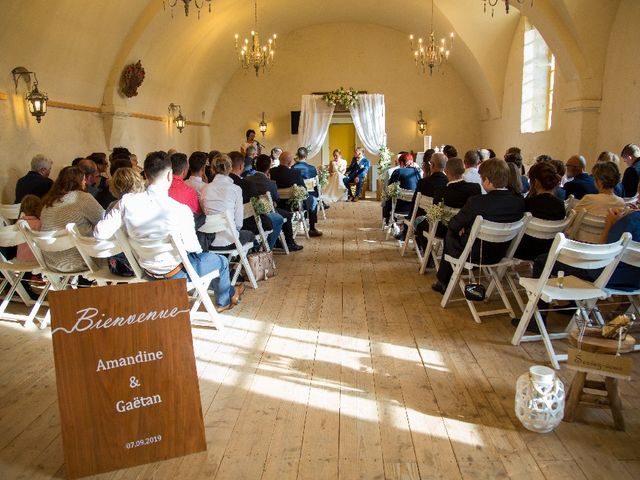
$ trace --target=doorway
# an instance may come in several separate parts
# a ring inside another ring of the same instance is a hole
[[[329,162],[332,158],[332,152],[336,149],[340,149],[343,157],[349,164],[356,146],[356,133],[353,123],[332,123],[329,127],[328,137],[329,157]]]

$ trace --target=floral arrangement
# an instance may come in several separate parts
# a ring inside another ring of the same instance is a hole
[[[299,202],[306,200],[308,197],[308,193],[306,188],[298,185],[293,185],[291,188],[291,195],[288,202],[291,209],[296,211],[298,208]]]
[[[396,199],[400,196],[401,190],[400,184],[399,182],[395,182],[390,184],[386,187],[385,194],[385,198],[388,199]]]
[[[329,167],[327,166],[321,166],[318,170],[318,182],[321,188],[323,188],[327,185],[330,172],[329,171]]]
[[[253,209],[256,215],[266,214],[271,212],[271,208],[266,199],[262,197],[252,197],[250,200]]]
[[[138,62],[127,65],[123,70],[120,80],[120,89],[123,95],[127,97],[132,97],[137,96],[138,92],[137,90],[143,83],[145,76],[145,71],[140,60]]]
[[[456,210],[446,206],[439,204],[434,204],[426,208],[426,216],[430,224],[434,224],[435,222],[439,222],[447,226],[449,222],[457,212]]]
[[[328,104],[333,106],[340,105],[344,106],[346,108],[351,108],[359,103],[358,92],[352,88],[346,89],[340,86],[337,90],[330,92],[326,93],[322,98]]]
[[[381,177],[391,166],[391,160],[393,153],[385,145],[381,145],[379,149],[379,155],[378,172]]]

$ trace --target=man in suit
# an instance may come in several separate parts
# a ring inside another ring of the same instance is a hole
[[[279,199],[278,188],[275,182],[268,177],[271,164],[271,159],[268,155],[262,154],[256,158],[256,172],[254,175],[247,177],[244,181],[252,186],[258,195],[265,195],[268,191],[276,206]],[[304,248],[296,243],[293,235],[292,220],[292,213],[287,210],[276,207],[276,212],[267,215],[271,218],[274,227],[273,232],[268,236],[270,248],[275,246],[281,231],[284,232],[285,238],[289,251],[295,252]]]
[[[423,173],[426,174],[427,167],[430,168],[431,174],[420,179],[417,183],[413,198],[411,202],[410,212],[413,212],[418,191],[424,196],[435,198],[446,186],[449,180],[444,172],[448,159],[444,153],[434,153],[431,158],[428,165],[423,163]],[[417,215],[424,215],[424,211],[420,209]]]
[[[627,166],[624,172],[622,180],[622,184],[624,188],[624,197],[634,197],[638,192],[638,185],[640,181],[640,146],[633,144],[628,144],[623,149],[620,156],[622,160]]]
[[[303,177],[300,170],[291,168],[293,160],[293,155],[288,151],[284,151],[280,157],[280,165],[276,167],[271,168],[270,173],[270,178],[275,181],[279,189],[286,188],[296,185],[306,188]],[[309,236],[316,237],[322,236],[322,232],[315,228],[317,220],[317,199],[310,195],[306,201],[306,207],[308,211],[310,228],[309,232]],[[280,199],[278,203],[279,207],[289,211],[288,200]],[[310,207],[315,204],[315,208]]]
[[[244,161],[244,168],[241,176],[244,178],[245,177],[253,175],[255,172],[254,163],[257,156],[258,152],[257,148],[253,146],[247,146]]]
[[[451,264],[444,259],[445,254],[456,258],[460,256],[468,240],[471,228],[477,216],[481,215],[486,220],[502,223],[509,223],[517,221],[523,217],[525,210],[524,197],[517,195],[507,189],[509,178],[509,167],[502,159],[491,159],[482,163],[479,169],[486,195],[478,195],[468,199],[458,214],[451,219],[445,236],[443,257],[437,275],[437,281],[432,286],[433,290],[444,293],[451,278],[453,271]],[[509,242],[501,243],[482,242],[482,263],[493,263],[499,261],[504,255],[509,246]],[[481,241],[477,241],[473,246],[471,257],[472,261],[477,262],[480,258]]]
[[[574,177],[571,181],[566,182],[563,187],[567,199],[571,194],[578,200],[583,198],[587,194],[597,194],[598,192],[593,177],[586,173],[586,160],[583,156],[575,155],[570,157],[566,163],[566,173],[567,177]]]
[[[359,147],[355,149],[355,154],[343,180],[344,184],[347,189],[349,199],[354,202],[358,201],[364,181],[370,167],[370,161],[364,156],[365,152],[364,148]],[[356,188],[355,195],[353,195],[348,185],[353,182],[356,183]]]
[[[19,179],[16,184],[16,188],[15,203],[21,203],[22,199],[28,194],[32,194],[42,198],[48,192],[54,182],[49,177],[52,167],[52,161],[41,153],[33,157],[31,161],[31,170],[24,176]]]

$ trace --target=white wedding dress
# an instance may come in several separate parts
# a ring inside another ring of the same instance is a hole
[[[335,202],[343,200],[346,198],[346,187],[344,186],[343,179],[345,175],[347,167],[347,161],[341,158],[340,159],[331,161],[329,168],[330,173],[327,184],[323,190],[322,195],[326,202]]]

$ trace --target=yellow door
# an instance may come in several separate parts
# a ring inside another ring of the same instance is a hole
[[[347,164],[349,164],[353,156],[356,145],[356,139],[355,128],[352,123],[347,123],[345,124],[331,124],[329,127],[329,160],[333,160],[332,153],[336,148],[341,150],[343,158],[347,160]]]

